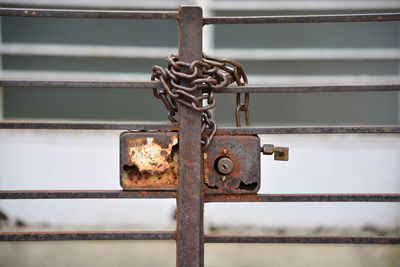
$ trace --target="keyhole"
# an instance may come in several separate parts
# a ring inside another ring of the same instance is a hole
[[[229,174],[233,169],[233,163],[231,159],[227,157],[221,157],[216,160],[216,164],[215,168],[218,173],[223,174]]]

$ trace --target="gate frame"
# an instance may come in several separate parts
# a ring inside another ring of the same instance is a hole
[[[79,231],[57,232],[0,232],[0,241],[96,240],[176,240],[176,266],[204,266],[204,243],[298,243],[349,244],[400,244],[400,236],[374,236],[370,237],[354,236],[336,236],[320,235],[316,236],[298,235],[294,236],[280,235],[204,235],[204,202],[400,202],[400,193],[388,194],[382,193],[366,194],[239,194],[205,195],[203,190],[203,171],[201,143],[201,114],[183,105],[179,105],[179,124],[131,123],[45,122],[0,121],[0,129],[51,129],[102,130],[166,131],[179,130],[179,182],[177,191],[137,191],[101,190],[0,190],[0,199],[40,199],[133,198],[177,198],[177,222],[176,231]],[[400,21],[400,13],[328,15],[233,17],[219,17],[203,18],[201,6],[181,6],[178,11],[136,11],[90,10],[40,9],[8,8],[0,8],[0,16],[54,17],[59,18],[178,19],[179,43],[179,54],[182,60],[188,62],[202,58],[202,27],[208,24],[245,24],[290,23],[350,22],[373,21]],[[380,125],[374,126],[282,127],[218,127],[216,134],[244,135],[255,134],[327,134],[350,133],[400,133],[400,125]],[[308,86],[230,86],[214,93],[282,93],[327,92],[400,91],[400,84],[389,85],[376,85]],[[162,88],[158,81],[141,82],[137,81],[125,82],[97,81],[58,81],[8,80],[2,79],[0,83],[0,87],[118,88],[129,88],[133,89],[146,88]]]

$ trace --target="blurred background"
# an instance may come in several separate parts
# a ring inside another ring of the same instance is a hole
[[[400,83],[400,22],[366,22],[357,23],[280,24],[252,25],[209,25],[204,27],[203,50],[210,55],[233,58],[243,65],[249,77],[249,84],[284,85],[387,84]],[[80,19],[1,17],[0,78],[51,80],[149,80],[153,64],[165,66],[164,56],[177,52],[178,36],[176,21],[146,20]],[[278,162],[267,156],[262,157],[262,193],[400,193],[400,135],[261,135],[261,142],[290,147],[290,162]],[[1,190],[22,189],[119,189],[119,131],[86,131],[0,130],[0,186]],[[205,205],[205,233],[400,235],[400,205],[396,203],[209,203]],[[0,200],[0,226],[2,231],[60,230],[175,230],[175,200],[92,200]],[[0,88],[0,118],[6,120],[61,120],[166,121],[166,112],[162,103],[148,90],[47,88],[8,88]],[[398,92],[363,92],[349,93],[253,94],[250,101],[251,125],[295,125],[400,124],[400,96]],[[213,1],[45,0],[0,0],[2,7],[25,7],[134,10],[177,10],[179,4],[195,4],[203,7],[204,16],[325,14],[400,12],[400,0],[320,0]],[[175,241],[75,241],[71,242],[0,242],[0,266],[175,266]],[[205,266],[400,266],[400,246],[366,245],[205,244]],[[234,125],[235,95],[218,94],[214,115],[219,125]]]

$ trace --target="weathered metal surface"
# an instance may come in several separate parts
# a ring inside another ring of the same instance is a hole
[[[324,235],[314,236],[305,236],[300,235],[296,236],[260,235],[249,236],[243,235],[209,235],[205,237],[205,242],[210,243],[300,243],[333,244],[400,244],[400,237],[396,237],[392,236],[384,237],[370,236],[372,237],[350,236],[328,236]]]
[[[120,137],[120,184],[124,190],[169,190],[176,189],[178,182],[178,146],[178,132],[123,132]]]
[[[0,8],[0,16],[11,16],[34,17],[43,17],[66,18],[86,18],[117,19],[177,19],[177,11],[137,11],[115,10],[81,10],[59,9],[50,9],[28,8]]]
[[[145,198],[149,199],[166,198],[176,198],[176,191],[133,191],[111,190],[0,190],[0,199],[82,199],[93,198],[91,199],[100,198],[110,199],[125,198],[136,198],[141,199]]]
[[[205,193],[254,193],[258,191],[260,187],[260,139],[256,136],[215,136],[212,145],[203,153],[204,161],[204,177]],[[218,161],[225,157],[229,158],[233,164],[232,170],[227,174],[218,171]]]
[[[269,126],[261,127],[219,127],[216,132],[217,135],[238,135],[261,134],[357,134],[385,134],[400,133],[400,125],[382,125],[360,126],[355,126],[350,125],[346,126],[315,126],[293,127],[277,126],[279,127],[267,127]]]
[[[176,132],[126,132],[121,134],[121,150],[120,175],[121,185],[124,190],[176,190],[178,181],[178,165],[179,151],[178,137]],[[260,186],[260,157],[259,152],[260,142],[258,136],[215,136],[216,139],[203,154],[205,193],[244,193],[257,192]]]
[[[372,134],[379,133],[400,133],[400,125],[377,125],[365,126],[349,125],[347,126],[320,126],[290,127],[278,126],[280,127],[219,127],[216,132],[216,134],[223,135],[240,135],[263,134],[344,134],[361,133],[365,134],[372,133]],[[79,122],[25,121],[0,121],[0,129],[49,129],[88,130],[127,130],[138,131],[149,130],[156,131],[177,130],[177,124],[173,123],[129,122]]]
[[[0,129],[37,129],[66,130],[123,130],[142,131],[146,130],[159,131],[173,130],[177,129],[177,124],[170,123],[132,122],[74,122],[40,121],[0,121]]]
[[[347,194],[338,193],[336,194],[209,194],[205,195],[205,202],[400,202],[400,194],[363,193]],[[153,199],[164,198],[176,198],[178,194],[174,191],[133,191],[111,190],[0,190],[0,199],[87,199],[104,198],[108,199],[127,198],[149,198]]]
[[[215,93],[279,93],[299,93],[322,92],[361,92],[384,91],[400,91],[400,84],[372,84],[370,85],[335,85],[313,86],[250,86],[246,85],[242,86],[230,86],[223,88],[214,90]]]
[[[53,88],[128,88],[132,89],[155,88],[161,88],[160,82],[156,81],[70,81],[48,80],[14,80],[9,79],[5,80],[0,80],[0,87],[30,87]]]
[[[0,233],[0,241],[50,241],[73,240],[175,240],[175,232],[171,231],[103,231],[105,232],[97,231],[66,231],[64,232],[6,232]]]
[[[400,91],[400,84],[373,84],[369,85],[335,85],[313,86],[251,86],[247,85],[237,86],[229,86],[222,88],[215,88],[213,93],[298,93],[321,92],[359,92],[382,91]],[[0,87],[38,87],[61,88],[163,88],[159,81],[96,81],[78,81],[38,80],[26,80],[2,79],[0,82]],[[199,85],[199,89],[207,89],[208,86]]]
[[[336,194],[209,194],[205,196],[205,202],[400,202],[400,194],[384,194],[362,193],[344,194],[338,193]]]
[[[134,231],[107,231],[103,232],[97,231],[80,231],[76,232],[70,231],[62,232],[6,232],[0,233],[0,241],[50,241],[83,240],[174,240],[176,236],[174,231],[148,231],[144,232]],[[207,243],[303,243],[326,244],[388,244],[386,245],[400,244],[400,237],[392,236],[381,237],[379,236],[333,236],[321,235],[317,236],[301,235],[285,236],[263,235],[245,236],[247,235],[207,235],[203,237]]]
[[[201,136],[202,113],[188,107],[183,104],[178,105],[179,112],[178,116],[179,120],[179,152],[180,156],[179,165],[179,177],[177,207],[177,266],[204,266],[204,253],[203,200],[204,196],[203,189]],[[200,60],[202,55],[202,29],[203,25],[202,14],[202,8],[193,6],[181,6],[179,10],[179,55],[182,61],[189,62],[196,60]],[[187,81],[182,81],[184,86],[191,86]],[[201,94],[197,89],[193,94],[197,96]]]
[[[378,14],[352,14],[316,15],[301,15],[279,16],[248,16],[240,17],[242,16],[228,17],[214,17],[204,18],[204,24],[256,24],[279,23],[316,23],[339,22],[358,22],[381,21],[396,21],[400,20],[400,13],[380,13]]]
[[[205,196],[205,202],[400,202],[400,194],[390,194],[386,193],[382,194],[367,193],[345,194],[338,193],[336,194],[239,194],[221,194],[217,195],[213,194],[209,194]],[[176,198],[176,192],[172,191],[132,191],[110,190],[0,190],[0,199],[74,199],[97,198],[107,198],[111,199],[122,198]]]
[[[0,233],[0,241],[39,241],[84,240],[174,240],[176,236],[174,231],[148,231],[144,232],[136,231],[107,231],[103,232],[97,231],[65,231],[63,232],[6,232]],[[327,244],[388,244],[386,245],[400,244],[400,237],[392,236],[381,237],[375,236],[361,237],[363,236],[329,236],[325,235],[313,236],[302,235],[288,236],[260,235],[249,236],[243,235],[208,235],[204,237],[206,243],[304,243]]]

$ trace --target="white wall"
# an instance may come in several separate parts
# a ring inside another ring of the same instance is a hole
[[[269,143],[290,147],[290,162],[275,162],[271,156],[262,156],[262,182],[261,193],[400,193],[400,135],[380,135],[366,134],[364,135],[275,135],[261,136],[262,143]],[[119,131],[58,131],[36,130],[0,130],[0,189],[119,189]],[[361,227],[367,225],[392,228],[400,225],[400,205],[395,203],[210,203],[205,206],[206,225],[246,225],[282,227],[314,227],[318,226]],[[141,229],[174,229],[172,218],[175,206],[175,200],[103,200],[0,200],[0,208],[13,219],[19,218],[29,223],[39,223],[44,222],[57,224],[102,225],[110,226],[132,224]]]

